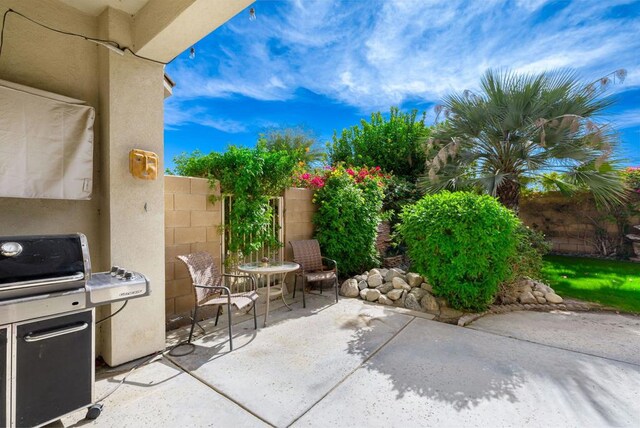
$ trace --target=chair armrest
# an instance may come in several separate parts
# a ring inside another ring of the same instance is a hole
[[[331,263],[333,265],[333,269],[337,271],[337,262],[334,260],[326,257],[322,257],[322,260],[324,260]]]
[[[226,274],[225,272],[225,274],[220,275],[224,277],[241,278],[250,279],[251,283],[252,291],[256,291],[256,286],[255,279],[253,276],[249,275],[228,274]]]
[[[193,285],[198,288],[202,288],[226,291],[226,295],[229,295],[229,297],[231,293],[229,288],[225,286],[207,286],[196,284]]]

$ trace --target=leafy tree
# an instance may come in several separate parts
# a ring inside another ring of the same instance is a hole
[[[306,164],[317,164],[324,160],[326,155],[319,146],[317,139],[311,131],[299,127],[296,128],[272,129],[261,135],[258,140],[258,144],[262,144],[268,151],[286,151],[293,157]]]
[[[621,202],[625,196],[624,186],[610,159],[616,140],[609,127],[597,119],[612,103],[612,99],[602,97],[611,82],[624,79],[626,72],[621,70],[585,85],[571,72],[553,72],[534,75],[488,70],[481,81],[481,92],[477,94],[467,91],[446,97],[442,106],[437,107],[438,114],[443,111],[448,119],[434,130],[428,147],[436,153],[427,163],[428,174],[420,183],[427,192],[436,192],[443,189],[457,189],[479,188],[498,198],[501,203],[517,212],[522,188],[526,181],[554,170],[563,174],[545,177],[554,179],[559,188],[568,193],[584,187],[589,188],[597,202],[607,205]]]
[[[328,153],[330,162],[333,166],[340,162],[351,165],[360,166],[378,166],[387,173],[392,173],[396,176],[414,181],[424,171],[425,155],[423,145],[429,134],[429,128],[424,125],[425,113],[418,119],[416,110],[406,113],[402,112],[396,107],[391,107],[388,120],[379,112],[371,114],[370,121],[362,120],[360,124],[343,130],[339,137],[334,131],[333,142],[328,144]]]

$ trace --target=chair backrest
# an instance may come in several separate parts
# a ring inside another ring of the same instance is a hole
[[[321,271],[323,268],[322,257],[320,247],[318,241],[314,239],[310,240],[306,240],[290,241],[290,244],[293,250],[294,260],[298,265],[299,263],[303,271],[308,272]]]
[[[222,278],[216,266],[213,258],[209,252],[198,252],[185,255],[175,256],[186,265],[192,280],[193,284],[208,286],[220,286],[222,282]],[[209,299],[213,295],[221,294],[219,290],[215,290],[200,288],[194,286],[194,290],[196,301],[199,304]]]

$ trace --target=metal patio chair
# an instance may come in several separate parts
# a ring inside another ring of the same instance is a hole
[[[317,240],[314,239],[310,240],[305,240],[289,241],[293,251],[294,261],[300,265],[300,269],[295,272],[295,277],[293,293],[293,298],[295,295],[298,277],[302,278],[303,307],[306,307],[305,288],[309,282],[323,282],[331,279],[334,283],[336,302],[338,302],[338,273],[336,261],[322,256],[319,244]],[[320,286],[320,293],[322,293],[322,283]]]
[[[197,319],[197,312],[200,307],[218,305],[215,322],[216,327],[223,304],[227,306],[230,351],[233,351],[231,316],[231,305],[240,310],[253,304],[254,327],[257,331],[256,301],[258,297],[254,278],[248,275],[220,274],[210,253],[206,252],[198,252],[186,255],[180,255],[176,257],[186,265],[192,280],[194,288],[195,303],[188,343],[191,343],[192,338]],[[241,281],[245,283],[241,291],[233,293],[230,288],[222,284],[225,278],[233,279],[233,287],[237,287]],[[247,281],[250,285],[250,290],[246,288]]]

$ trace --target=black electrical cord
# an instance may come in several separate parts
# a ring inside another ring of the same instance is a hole
[[[102,402],[116,391],[126,381],[127,377],[133,373],[134,371],[143,366],[150,363],[154,358],[165,353],[172,355],[171,352],[178,347],[183,345],[188,344],[185,340],[175,345],[165,349],[161,351],[156,352],[145,359],[131,368],[127,373],[118,383],[113,389],[94,402],[95,405]],[[174,356],[184,356],[194,352],[196,346],[189,352],[180,354]]]
[[[110,315],[96,322],[96,326],[105,321],[111,318],[116,315],[123,310],[126,306],[128,302],[128,300],[125,300],[123,305],[117,311]]]
[[[35,20],[23,14],[12,9],[9,9],[4,12],[2,23],[2,30],[0,30],[0,59],[2,54],[3,43],[6,20],[8,14],[13,13],[33,23],[51,31],[61,34],[76,37],[78,37],[91,42],[98,42],[108,44],[122,51],[128,51],[134,56],[141,59],[159,64],[166,65],[167,63],[139,55],[134,52],[129,47],[123,46],[116,42],[111,40],[101,39],[89,37],[81,34],[69,32],[50,27]]]
[[[2,28],[0,31],[0,56],[1,58],[3,44],[4,38],[4,34],[7,15],[11,11],[13,10],[9,9],[3,14],[2,24]]]
[[[147,57],[141,56],[137,54],[128,47],[122,47],[121,49],[129,52],[134,56],[141,59],[159,64],[163,65],[167,65],[170,61],[168,62],[164,62],[152,59]]]
[[[128,372],[118,383],[113,389],[103,396],[93,403],[95,404],[99,403],[103,401],[111,395],[124,383],[128,376],[132,373],[137,369],[149,363],[156,357],[164,352],[165,351],[159,351],[151,355],[139,363],[133,366]]]

